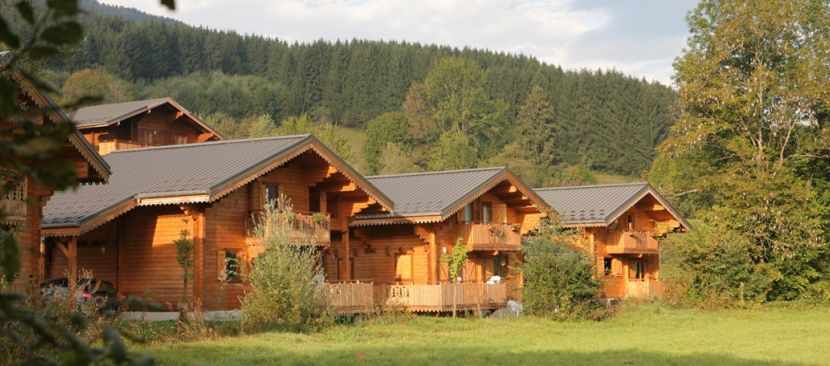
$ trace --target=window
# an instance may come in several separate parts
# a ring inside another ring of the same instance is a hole
[[[507,277],[508,273],[508,255],[503,253],[495,255],[493,259],[493,276],[499,276],[503,278]]]
[[[241,267],[239,251],[235,249],[227,249],[225,250],[218,251],[217,256],[217,263],[219,280],[225,282],[239,282],[240,278],[240,274],[239,272]]]
[[[612,267],[613,259],[611,258],[604,258],[603,262],[604,274],[607,275],[611,275],[612,273]]]
[[[627,216],[628,224],[628,231],[633,231],[634,229],[634,217],[633,215],[629,215]]]
[[[412,256],[407,254],[405,255],[396,255],[396,272],[395,281],[408,282],[412,280]]]
[[[639,261],[634,261],[633,266],[630,267],[629,273],[629,277],[633,279],[637,279],[640,280],[644,279],[645,275],[645,263],[642,261],[637,260]]]
[[[467,204],[469,205],[465,206],[464,213],[464,223],[468,224],[472,222],[473,210],[473,208],[472,204]]]
[[[492,204],[488,202],[486,203],[482,203],[482,222],[486,224],[487,224],[491,223],[492,219]]]
[[[175,138],[175,144],[186,144],[188,143],[188,139],[186,135],[176,135]]]
[[[274,204],[276,201],[279,193],[278,192],[278,186],[274,184],[266,184],[265,187],[265,202],[267,205]]]

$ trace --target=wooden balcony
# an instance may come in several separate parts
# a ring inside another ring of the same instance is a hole
[[[329,245],[331,241],[330,232],[330,215],[322,213],[304,213],[296,212],[292,221],[292,231],[290,234],[291,240],[299,244],[315,244],[319,246],[325,246]],[[264,212],[260,210],[249,212],[246,218],[246,229],[247,243],[255,245],[257,239],[254,235],[256,226],[261,223],[264,217]]]
[[[102,141],[98,143],[98,151],[100,155],[105,155],[111,152],[119,150],[131,149],[148,147],[151,145],[135,143],[131,140],[114,139],[116,140],[112,140]]]
[[[659,248],[657,239],[653,238],[650,232],[640,231],[624,231],[619,234],[618,240],[609,242],[606,248],[607,254],[654,254],[658,253]]]
[[[658,296],[662,294],[663,290],[662,282],[655,279],[629,279],[626,285],[626,297],[633,297],[644,298]]]
[[[28,205],[27,204],[27,183],[25,179],[9,191],[2,197],[0,197],[0,212],[2,212],[2,218],[0,222],[11,224],[20,224],[26,221]]]
[[[485,309],[494,309],[504,306],[507,301],[507,285],[503,283],[497,284],[473,283],[408,284],[337,283],[326,284],[330,302],[336,311],[349,312],[369,311],[377,307],[391,308],[419,312],[443,312],[452,311],[455,302],[455,307],[458,311]]]
[[[465,227],[467,238],[466,242],[469,250],[520,250],[522,238],[518,225],[504,224],[466,224]]]

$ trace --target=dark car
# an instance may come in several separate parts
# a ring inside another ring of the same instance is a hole
[[[80,304],[90,301],[95,301],[100,307],[102,311],[114,311],[117,309],[116,292],[112,282],[93,279],[80,279],[77,281],[76,294],[76,298]],[[69,291],[69,279],[64,277],[47,280],[40,284],[41,293],[48,298],[53,298],[59,296],[65,296]]]

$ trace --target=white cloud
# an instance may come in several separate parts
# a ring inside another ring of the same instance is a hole
[[[561,65],[566,68],[612,68],[640,77],[670,83],[671,61],[679,54],[684,42],[686,30],[683,16],[693,5],[693,0],[674,1],[642,0],[621,2],[614,0],[542,0],[518,2],[475,0],[423,0],[417,1],[395,0],[376,1],[370,0],[287,0],[283,1],[261,0],[177,0],[178,11],[170,12],[161,7],[156,0],[123,0],[104,2],[137,8],[149,13],[171,17],[190,24],[304,42],[320,39],[334,40],[339,39],[405,40],[410,42],[431,43],[461,47],[467,46],[534,56],[545,62]]]

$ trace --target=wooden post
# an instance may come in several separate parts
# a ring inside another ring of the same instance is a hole
[[[348,219],[347,223],[343,237],[343,241],[345,256],[344,268],[345,276],[343,276],[347,282],[352,280],[351,275],[351,255],[349,226],[348,225]]]
[[[440,281],[440,277],[439,273],[440,269],[439,262],[439,256],[435,230],[433,227],[429,234],[429,263],[428,267],[429,271],[428,278],[430,282],[436,283]]]
[[[321,213],[326,214],[327,212],[327,192],[324,190],[320,190],[319,195],[319,209]]]
[[[70,280],[72,285],[75,282],[71,280],[77,281],[78,274],[77,251],[77,236],[71,236],[67,244],[67,261]]]
[[[194,275],[193,282],[193,297],[200,305],[203,299],[204,285],[204,261],[205,217],[204,212],[194,207],[191,212],[192,228],[192,235],[194,243],[193,264],[193,271]],[[224,304],[224,299],[219,300]]]
[[[38,258],[37,279],[37,285],[44,282],[46,278],[46,238],[41,237],[39,244]]]

